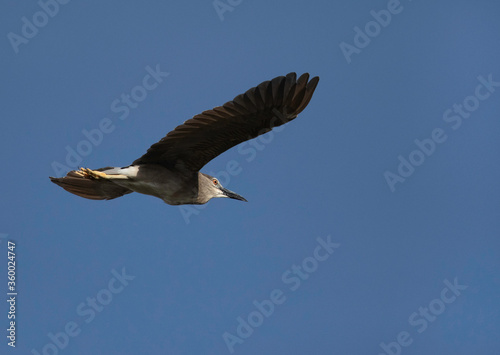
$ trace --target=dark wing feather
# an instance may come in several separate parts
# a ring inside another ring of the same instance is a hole
[[[159,164],[169,168],[186,169],[193,172],[198,171],[211,160],[235,145],[256,137],[269,131],[273,128],[284,124],[294,119],[308,104],[320,79],[316,76],[309,81],[309,74],[303,74],[297,80],[295,72],[284,76],[277,77],[270,81],[266,81],[229,101],[223,105],[197,115],[177,127],[158,142],[152,145],[145,155],[134,161],[133,164]]]

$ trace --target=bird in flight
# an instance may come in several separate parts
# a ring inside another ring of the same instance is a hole
[[[223,187],[217,179],[199,171],[203,166],[216,157],[234,146],[263,134],[296,118],[309,103],[319,81],[319,76],[309,80],[309,74],[305,73],[297,79],[295,72],[262,83],[221,106],[209,110],[195,116],[177,127],[158,142],[152,145],[145,154],[126,167],[107,167],[93,170],[85,168],[68,172],[66,176],[61,178],[50,177],[51,181],[71,193],[88,199],[99,200],[110,200],[132,192],[136,192],[157,197],[171,205],[194,204],[205,204],[212,198],[224,197],[245,201],[243,197]]]

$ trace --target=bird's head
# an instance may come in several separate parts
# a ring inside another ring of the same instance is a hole
[[[198,198],[201,203],[205,203],[212,198],[230,198],[243,201],[248,202],[245,198],[223,187],[217,178],[211,176],[206,174],[200,173],[199,176],[199,181]]]

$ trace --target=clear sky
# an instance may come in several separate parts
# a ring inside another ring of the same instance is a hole
[[[499,152],[500,116],[500,2],[492,0],[399,1],[250,1],[232,0],[121,2],[43,0],[2,3],[1,7],[1,138],[0,291],[7,300],[7,241],[16,243],[15,351],[7,344],[9,303],[4,301],[0,310],[1,354],[284,354],[492,354],[500,350],[500,185]],[[294,71],[321,77],[314,97],[299,118],[277,131],[222,154],[202,169],[250,202],[216,198],[202,208],[169,206],[154,197],[132,194],[110,201],[89,201],[70,194],[50,182],[48,176],[60,176],[78,165],[93,168],[128,165],[174,127],[196,114],[219,105],[263,81]]]

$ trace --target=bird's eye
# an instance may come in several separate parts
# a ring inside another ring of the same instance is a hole
[[[218,183],[217,179],[214,179],[212,180],[214,185],[217,185]]]

